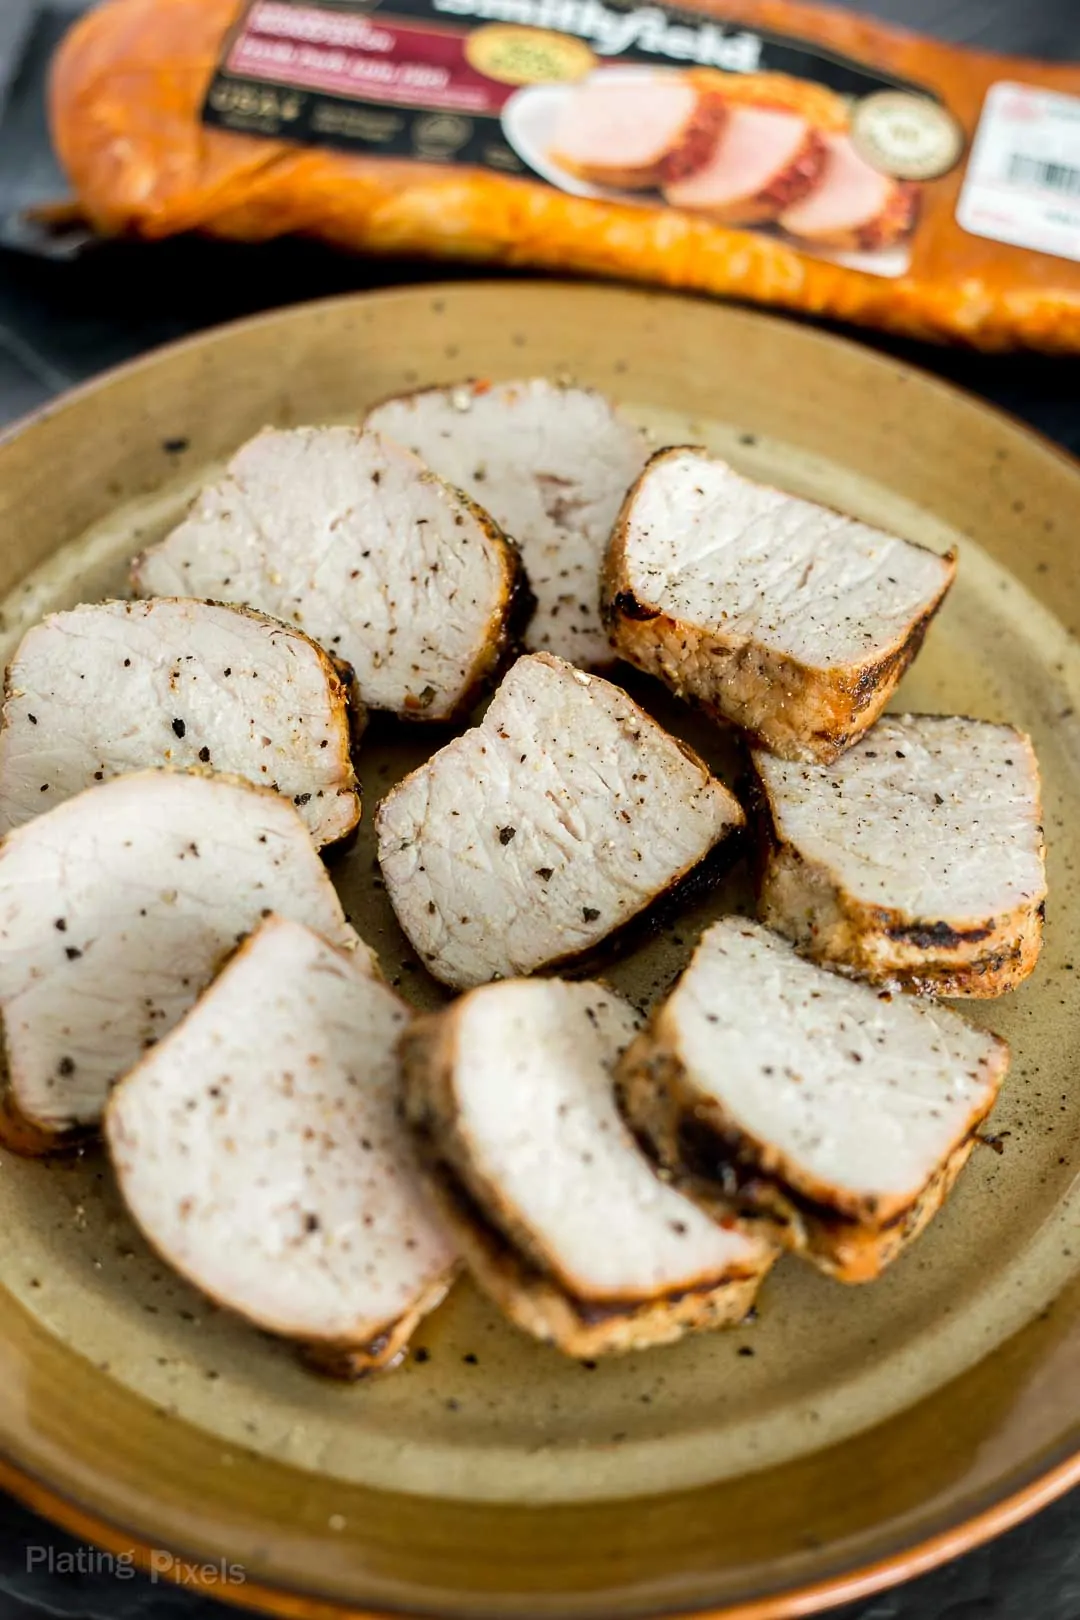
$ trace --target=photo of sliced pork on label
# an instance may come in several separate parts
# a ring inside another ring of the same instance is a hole
[[[746,731],[753,741],[785,758],[829,763],[851,745],[877,718],[918,649],[955,576],[956,561],[827,508],[741,476],[724,462],[696,448],[676,448],[655,455],[627,499],[613,533],[603,583],[603,609],[616,649],[625,659],[664,681],[676,694]]]
[[[857,151],[849,135],[842,133],[822,134],[823,158],[814,185],[799,197],[791,197],[778,219],[784,230],[802,240],[852,252],[868,252],[895,245],[911,231],[917,209],[919,188],[910,182],[899,181],[869,164]]]
[[[262,431],[236,453],[222,478],[203,489],[183,523],[137,559],[132,573],[136,591],[143,596],[195,596],[258,608],[306,631],[332,656],[351,664],[365,705],[413,720],[444,721],[466,711],[492,678],[515,639],[517,615],[526,603],[519,555],[484,510],[444,483],[405,448],[349,426]]]
[[[475,1278],[520,1328],[572,1355],[588,1356],[670,1342],[689,1331],[738,1323],[744,1318],[778,1250],[760,1237],[722,1228],[655,1174],[617,1112],[612,1089],[612,1067],[637,1028],[638,1016],[626,1002],[599,984],[532,979],[474,989],[446,1011],[412,1024],[403,1041],[407,1109],[438,1200]]]
[[[449,743],[390,792],[376,811],[378,856],[392,906],[404,931],[432,976],[457,989],[549,968],[582,957],[688,878],[715,846],[744,824],[743,810],[701,759],[670,735],[616,686],[543,652],[519,659],[500,686],[480,725]]]
[[[695,171],[713,152],[727,112],[721,99],[687,77],[670,72],[600,72],[574,87],[565,100],[551,136],[550,157],[569,172],[596,185],[633,191],[659,188]]]
[[[1002,1040],[931,1001],[882,993],[806,962],[782,937],[742,917],[728,917],[706,930],[682,979],[625,1056],[619,1075],[621,1102],[632,1125],[684,1188],[709,1207],[755,1213],[822,1270],[849,1284],[872,1280],[920,1233],[942,1205],[972,1150],[977,1129],[991,1110],[1008,1065],[1008,1048]]]
[[[705,214],[715,223],[735,226],[769,223],[812,191],[826,159],[822,139],[806,119],[795,113],[768,107],[733,105],[728,109],[721,135],[707,163],[665,188],[665,200],[673,206]]]
[[[842,758],[829,767],[793,764],[757,751],[753,760],[760,787],[766,844],[760,901],[761,919],[792,939],[804,954],[882,985],[950,996],[992,997],[1014,988],[1034,969],[1041,947],[1046,883],[1039,771],[1031,741],[1012,727],[957,716],[886,716]]]
[[[248,939],[178,1026],[121,1081],[109,1098],[104,1130],[125,1203],[149,1242],[171,1266],[208,1296],[265,1330],[299,1342],[322,1369],[350,1377],[395,1361],[421,1317],[440,1303],[452,1279],[456,1255],[422,1185],[410,1138],[395,1109],[400,1085],[396,1045],[412,1014],[358,953],[342,952],[299,923],[273,916]]]
[[[360,819],[360,800],[350,749],[362,726],[362,709],[351,714],[346,680],[325,652],[299,630],[254,611],[190,600],[160,598],[142,602],[112,601],[53,614],[26,633],[8,667],[0,744],[0,833],[16,827],[86,788],[120,774],[156,766],[211,768],[271,788],[293,801],[319,846],[346,838]]]
[[[600,571],[611,530],[627,491],[650,456],[646,438],[598,391],[537,379],[497,383],[473,383],[424,390],[387,401],[368,414],[365,425],[410,448],[439,475],[480,502],[519,547],[536,607],[522,638],[529,650],[549,650],[581,666],[597,669],[615,659],[599,610]]]
[[[6,1062],[6,1093],[0,1140],[28,1151],[43,1151],[98,1123],[111,1085],[174,1026],[204,989],[225,956],[271,911],[316,929],[332,943],[371,958],[346,919],[336,892],[296,808],[278,795],[231,778],[166,771],[125,775],[79,794],[13,832],[0,845],[0,1018]]]

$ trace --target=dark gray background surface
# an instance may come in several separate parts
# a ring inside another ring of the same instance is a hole
[[[158,246],[96,249],[68,262],[50,262],[0,250],[0,424],[34,408],[70,384],[163,342],[260,308],[357,288],[444,275],[437,267],[408,264],[365,265],[295,242],[255,250],[193,241]],[[915,1582],[836,1613],[835,1620],[1080,1620],[1080,1491],[997,1542]],[[100,1616],[112,1620],[225,1620],[234,1611],[148,1581],[49,1573],[30,1550],[44,1546],[76,1555],[78,1545],[0,1495],[0,1620],[28,1620],[31,1615]],[[67,16],[85,8],[86,0],[0,0],[0,102],[9,87],[8,113],[0,118],[0,193],[15,197],[47,194],[55,175],[42,143],[41,67]],[[980,47],[1062,59],[1080,59],[1080,0],[863,0],[849,8]],[[1036,357],[983,357],[867,338],[996,401],[1080,453],[1080,366]]]

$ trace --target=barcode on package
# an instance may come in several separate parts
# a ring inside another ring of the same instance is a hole
[[[1023,184],[1027,183],[1072,195],[1080,195],[1080,168],[1033,158],[1021,153],[1014,153],[1010,156],[1008,175],[1009,180]]]
[[[995,84],[987,94],[957,209],[958,224],[970,233],[1015,246],[1080,261],[1080,98],[1004,81]]]

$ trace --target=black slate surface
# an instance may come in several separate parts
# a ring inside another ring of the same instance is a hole
[[[363,264],[296,242],[257,249],[180,241],[151,248],[99,248],[71,262],[48,262],[0,250],[0,425],[32,409],[73,383],[173,338],[263,308],[363,287],[442,277],[448,272],[425,264]],[[1080,1496],[1078,1491],[996,1542],[938,1571],[860,1604],[834,1611],[834,1620],[1080,1620]],[[122,1580],[97,1572],[93,1553],[0,1495],[0,1620],[26,1620],[41,1614],[123,1620],[224,1620],[235,1611],[140,1576]],[[0,117],[0,191],[37,196],[55,182],[51,161],[41,149],[40,68],[66,17],[85,7],[85,0],[0,0],[0,98],[11,87],[7,113]],[[1058,58],[1080,59],[1080,0],[866,0],[850,8],[987,48]],[[989,357],[866,339],[987,397],[1080,454],[1080,370],[1075,363],[1028,357]]]

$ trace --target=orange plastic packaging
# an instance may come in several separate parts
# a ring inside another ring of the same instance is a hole
[[[156,238],[191,230],[249,242],[300,232],[355,251],[427,255],[594,274],[738,298],[927,338],[966,342],[987,349],[1080,350],[1080,68],[993,56],[918,38],[839,11],[782,0],[706,0],[672,9],[618,0],[258,0],[109,0],[74,25],[55,59],[51,88],[53,138],[83,210],[98,232]]]

